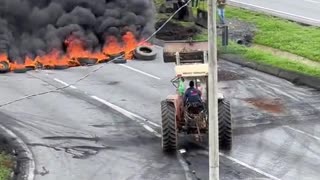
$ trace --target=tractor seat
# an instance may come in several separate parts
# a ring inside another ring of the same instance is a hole
[[[204,110],[204,106],[202,102],[187,102],[186,107],[186,109],[189,113],[194,114],[198,114],[202,111]]]

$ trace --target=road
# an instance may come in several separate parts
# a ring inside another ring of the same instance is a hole
[[[0,110],[1,124],[11,128],[23,138],[31,149],[35,157],[36,163],[36,180],[72,179],[115,179],[154,179],[186,179],[185,172],[186,168],[179,157],[166,155],[161,152],[159,135],[160,129],[160,101],[169,94],[175,92],[169,80],[174,76],[173,64],[163,64],[159,59],[153,62],[130,62],[125,65],[107,64],[98,71],[68,89],[29,99],[4,107]],[[221,166],[221,179],[229,180],[244,179],[286,179],[291,180],[318,179],[320,173],[317,168],[320,164],[320,132],[318,123],[320,108],[320,93],[307,87],[297,87],[286,81],[233,64],[221,60],[218,65],[229,75],[219,83],[221,91],[231,100],[234,123],[234,143],[233,150],[229,152],[221,152],[220,160]],[[29,72],[25,74],[9,74],[1,75],[0,104],[33,93],[51,90],[72,83],[98,67],[98,66],[72,68],[67,70],[57,71],[46,70]],[[190,141],[180,146],[188,152],[183,154],[184,160],[188,162],[190,170],[195,172],[195,176],[201,179],[208,179],[208,153],[205,146],[201,146]]]
[[[256,10],[260,10],[271,14],[300,22],[317,26],[320,26],[320,16],[319,12],[320,6],[320,0],[284,0],[280,1],[272,0],[230,0],[229,2],[232,4],[243,7]]]

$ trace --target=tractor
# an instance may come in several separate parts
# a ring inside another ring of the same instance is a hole
[[[208,111],[207,101],[208,97],[208,74],[207,51],[191,53],[187,52],[183,53],[175,52],[175,76],[170,82],[176,87],[176,94],[167,96],[165,100],[161,101],[162,131],[162,137],[161,142],[163,151],[168,152],[177,150],[178,146],[178,137],[181,135],[191,135],[196,141],[201,142],[203,141],[203,137],[207,136],[209,132]],[[220,92],[218,98],[218,109],[219,139],[219,150],[230,150],[232,147],[232,124],[230,104]],[[192,80],[195,84],[195,88],[201,89],[202,94],[201,103],[195,106],[185,102],[184,95],[181,91],[180,87],[181,83],[185,83]],[[165,57],[169,54],[164,54],[165,62],[173,62],[173,57]]]

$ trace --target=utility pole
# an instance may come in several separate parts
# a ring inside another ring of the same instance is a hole
[[[209,67],[208,78],[208,96],[209,118],[209,180],[219,180],[219,142],[218,131],[219,133],[218,126],[218,100],[217,95],[218,97],[217,76],[217,31],[216,26],[217,28],[216,17],[216,4],[217,0],[208,0],[208,10],[207,8],[208,16],[208,58],[209,62],[208,69]]]

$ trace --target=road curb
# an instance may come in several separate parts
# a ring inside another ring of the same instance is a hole
[[[14,133],[10,130],[4,126],[0,125],[0,131],[1,139],[7,143],[10,148],[12,156],[13,155],[14,155],[16,162],[13,177],[14,180],[34,180],[35,164],[32,152],[30,150],[24,142]]]
[[[228,54],[220,54],[219,57],[220,59],[228,61],[246,67],[259,71],[287,80],[297,85],[301,85],[308,86],[315,89],[320,90],[320,78],[318,78],[292,71],[286,70],[268,65],[249,61],[244,58],[239,56],[240,55]]]

